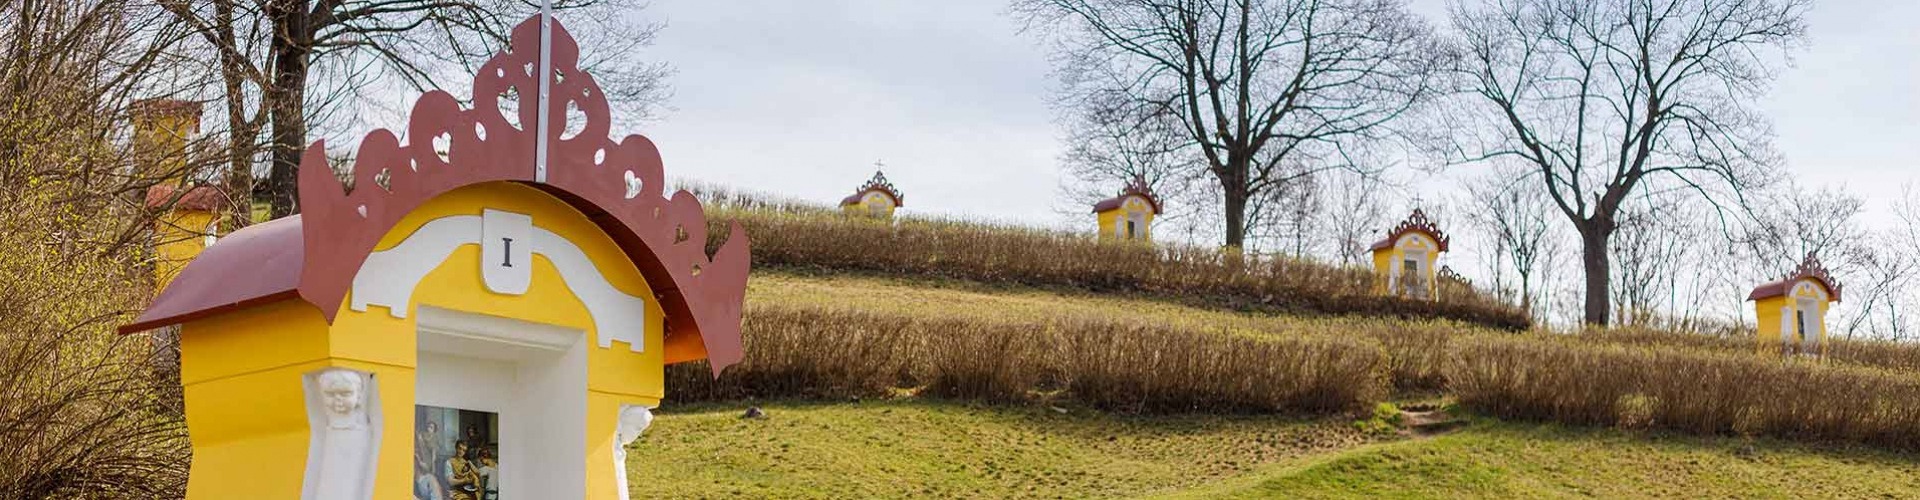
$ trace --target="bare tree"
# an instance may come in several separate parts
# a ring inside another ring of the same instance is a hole
[[[1683,290],[1697,284],[1686,271],[1707,267],[1694,265],[1705,260],[1690,259],[1701,245],[1699,218],[1688,198],[1680,196],[1651,196],[1644,192],[1624,204],[1616,218],[1618,230],[1609,241],[1609,261],[1616,263],[1610,268],[1614,323],[1624,325],[1654,325],[1656,321],[1693,319],[1697,308],[1681,307],[1679,303],[1697,298],[1698,294],[1682,294]],[[1706,248],[1717,248],[1721,245],[1707,244]]]
[[[1324,175],[1326,189],[1323,196],[1327,209],[1321,222],[1324,237],[1335,250],[1335,258],[1343,266],[1357,266],[1368,262],[1369,246],[1372,238],[1380,229],[1389,225],[1382,197],[1383,184],[1378,178],[1349,171],[1335,171]]]
[[[1524,311],[1533,312],[1539,292],[1539,278],[1544,267],[1552,263],[1542,260],[1558,253],[1559,245],[1551,229],[1554,215],[1548,212],[1548,203],[1540,191],[1523,182],[1524,175],[1511,169],[1500,169],[1467,185],[1466,220],[1494,247],[1489,263],[1494,289],[1512,291],[1514,300]],[[1512,272],[1513,279],[1507,278],[1507,272]]]
[[[1778,195],[1770,204],[1749,247],[1760,257],[1754,260],[1770,264],[1770,276],[1777,276],[1781,269],[1791,269],[1795,257],[1815,252],[1831,272],[1846,285],[1846,312],[1836,315],[1836,329],[1849,338],[1864,335],[1898,339],[1908,337],[1912,328],[1907,317],[1920,303],[1915,301],[1910,290],[1920,279],[1920,236],[1911,232],[1920,229],[1920,206],[1910,191],[1891,206],[1894,224],[1879,231],[1867,231],[1858,218],[1865,210],[1865,200],[1837,189],[1803,190],[1795,189]]]
[[[1863,325],[1881,337],[1899,340],[1913,340],[1917,332],[1913,316],[1920,308],[1920,299],[1911,290],[1920,283],[1920,198],[1909,187],[1892,208],[1899,223],[1878,238],[1873,246],[1877,251],[1861,264],[1867,270],[1861,274],[1869,278],[1864,282],[1857,280],[1850,290],[1855,311],[1843,327],[1850,337]]]
[[[1326,175],[1332,171],[1314,175],[1303,175],[1268,192],[1262,199],[1275,209],[1270,210],[1265,207],[1255,212],[1261,217],[1253,220],[1253,227],[1263,229],[1272,234],[1266,238],[1278,242],[1281,247],[1290,250],[1290,254],[1297,259],[1303,259],[1318,252],[1321,241],[1318,229],[1325,215]]]
[[[1611,267],[1608,250],[1624,203],[1638,190],[1683,190],[1710,201],[1718,209],[1741,201],[1743,192],[1763,183],[1776,160],[1768,144],[1769,127],[1751,105],[1771,78],[1776,56],[1803,37],[1807,0],[1483,0],[1477,6],[1456,8],[1452,14],[1464,49],[1460,71],[1469,103],[1460,125],[1469,127],[1455,145],[1456,158],[1463,162],[1508,157],[1530,165],[1532,175],[1580,235],[1585,285],[1584,321],[1603,325],[1608,322]]]
[[[1861,255],[1863,241],[1867,235],[1857,219],[1864,212],[1865,200],[1836,188],[1806,189],[1790,184],[1764,197],[1765,202],[1755,210],[1757,221],[1746,242],[1759,264],[1765,266],[1769,275],[1776,275],[1783,269],[1791,269],[1808,253],[1818,254],[1823,264],[1837,273],[1846,269]]]
[[[1164,208],[1180,211],[1163,217],[1188,215],[1196,198],[1190,185],[1197,180],[1192,165],[1199,160],[1187,146],[1181,127],[1174,117],[1153,106],[1145,106],[1116,93],[1088,94],[1078,106],[1065,110],[1067,123],[1066,150],[1061,157],[1065,172],[1075,180],[1063,186],[1075,204],[1068,211],[1081,214],[1087,205],[1112,196],[1115,190],[1139,178],[1161,199]]]
[[[534,9],[528,4],[511,0],[213,0],[206,2],[163,0],[169,11],[194,27],[219,56],[228,105],[228,127],[233,148],[228,182],[235,187],[249,183],[239,177],[251,177],[251,146],[264,127],[270,164],[264,194],[275,218],[295,213],[295,171],[307,143],[317,102],[324,103],[341,94],[368,88],[408,87],[418,90],[440,87],[445,80],[461,78],[506,44],[508,31]],[[664,98],[665,65],[641,62],[637,49],[650,43],[659,25],[634,21],[639,5],[629,0],[555,1],[555,10],[580,12],[584,53],[583,67],[596,71],[596,78],[612,103],[643,113]],[[333,92],[311,95],[316,68],[332,78]]]
[[[1203,161],[1193,164],[1219,188],[1226,245],[1243,246],[1249,226],[1249,203],[1293,179],[1322,169],[1351,168],[1355,163],[1339,161],[1349,148],[1388,135],[1385,126],[1433,93],[1435,45],[1428,25],[1406,11],[1400,0],[1016,0],[1014,9],[1034,32],[1042,30],[1058,44],[1066,88],[1062,104],[1071,109],[1091,96],[1104,100],[1116,96],[1178,121],[1183,141]],[[1303,156],[1319,156],[1326,161],[1299,161]],[[1307,170],[1286,169],[1290,165],[1313,165]]]

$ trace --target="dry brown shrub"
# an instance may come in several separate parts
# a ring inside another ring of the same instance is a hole
[[[1039,325],[964,318],[931,318],[825,308],[754,307],[749,308],[744,335],[747,358],[715,380],[708,379],[704,364],[694,363],[669,367],[669,397],[677,402],[750,397],[882,397],[901,392],[916,392],[925,396],[1021,403],[1059,398],[1119,411],[1281,411],[1336,412],[1362,409],[1388,395],[1386,355],[1370,342],[1359,339],[1309,338],[1257,338],[1159,325],[1130,324],[1095,318],[1064,318]]]
[[[1447,368],[1449,388],[1464,406],[1501,417],[1549,420],[1586,425],[1640,425],[1707,434],[1735,433],[1806,439],[1845,440],[1906,449],[1920,448],[1920,376],[1881,369],[1825,364],[1798,358],[1781,359],[1701,348],[1612,345],[1549,339],[1482,336],[1455,341]],[[1637,401],[1645,407],[1622,408],[1627,401]]]
[[[1388,396],[1387,356],[1379,348],[1364,340],[1327,337],[1252,337],[1102,321],[1074,320],[1058,325],[1068,385],[1072,397],[1102,406],[1130,411],[1218,411],[1222,410],[1339,412],[1360,410]]]
[[[1251,330],[1263,336],[1359,339],[1378,345],[1386,355],[1392,386],[1396,391],[1430,391],[1442,389],[1445,385],[1443,367],[1449,343],[1460,336],[1484,334],[1507,335],[1511,334],[1451,321],[1439,320],[1402,320],[1361,317],[1299,319],[1284,317],[1274,317],[1255,323]]]
[[[1750,327],[1692,331],[1629,326],[1606,329],[1589,328],[1577,333],[1580,338],[1597,343],[1691,349],[1703,349],[1732,354],[1759,353],[1756,334]],[[1887,369],[1916,373],[1920,373],[1920,344],[1887,340],[1831,339],[1823,361],[1828,363]]]
[[[922,326],[902,316],[886,316],[860,312],[750,307],[743,322],[744,362],[728,369],[719,380],[713,380],[705,362],[676,364],[667,368],[669,398],[679,401],[723,400],[756,397],[796,397],[830,399],[885,396],[903,375],[902,353],[920,350],[909,342],[923,340],[906,331]]]
[[[1522,312],[1461,284],[1449,285],[1439,301],[1407,300],[1373,294],[1376,277],[1370,269],[1341,267],[1291,258],[1245,255],[1192,246],[1100,243],[1093,235],[976,222],[906,218],[890,222],[843,216],[829,212],[738,210],[715,215],[716,225],[728,219],[741,222],[753,239],[755,265],[868,272],[1047,287],[1062,286],[1101,292],[1140,292],[1207,307],[1287,313],[1316,313],[1414,318],[1445,318],[1505,329],[1525,329],[1531,324]],[[710,234],[725,234],[716,227]]]
[[[26,186],[6,186],[0,193],[0,248],[11,249],[0,253],[0,441],[8,450],[0,455],[0,498],[167,498],[182,495],[189,457],[185,428],[178,412],[179,387],[170,367],[156,362],[160,353],[146,336],[121,336],[113,331],[144,298],[147,290],[141,252],[106,253],[101,250],[120,237],[127,221],[119,199],[72,180],[41,177]],[[9,171],[18,164],[0,161]]]
[[[168,61],[172,32],[158,5],[106,0],[45,1],[0,5],[0,54],[0,81],[7,82],[0,94],[0,397],[0,498],[177,498],[183,495],[190,454],[171,368],[154,362],[158,353],[147,336],[122,337],[113,331],[146,297],[148,218],[138,200],[145,187],[187,168],[156,163],[134,170],[134,153],[152,154],[126,140],[129,101],[152,96],[179,75],[155,76],[151,65]]]
[[[1574,334],[1581,339],[1595,343],[1686,348],[1697,348],[1730,351],[1742,350],[1752,352],[1756,350],[1756,340],[1751,332],[1744,336],[1718,333],[1707,333],[1638,326],[1621,326],[1609,328],[1585,327]]]
[[[1883,368],[1920,374],[1920,343],[1882,340],[1836,339],[1829,342],[1828,350],[1825,355],[1828,360],[1865,366]]]

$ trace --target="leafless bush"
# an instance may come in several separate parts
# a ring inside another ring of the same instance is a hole
[[[1779,359],[1700,348],[1608,345],[1553,339],[1500,338],[1487,336],[1456,341],[1447,368],[1449,388],[1464,406],[1501,417],[1549,420],[1586,425],[1650,426],[1707,434],[1745,434],[1791,438],[1852,441],[1905,449],[1920,448],[1920,376],[1861,367],[1824,365],[1803,359]]]
[[[890,223],[831,215],[750,210],[730,212],[714,219],[741,221],[753,239],[756,266],[794,267],[951,278],[991,283],[1071,287],[1104,292],[1143,292],[1207,307],[1299,313],[1349,314],[1418,318],[1446,318],[1506,329],[1526,329],[1530,322],[1523,312],[1458,282],[1444,282],[1439,301],[1408,300],[1374,294],[1376,276],[1370,269],[1334,266],[1293,258],[1234,254],[1215,249],[1180,245],[1103,244],[1091,235],[961,221],[905,219]]]
[[[749,308],[745,332],[747,359],[713,381],[698,363],[668,367],[669,398],[684,401],[754,397],[880,397],[903,392],[935,397],[1017,402],[1062,398],[1118,411],[1286,411],[1335,412],[1361,409],[1387,395],[1386,355],[1368,341],[1327,337],[1259,338],[1165,326],[1130,324],[1091,318],[1065,318],[1036,325],[955,318],[932,318],[820,308],[755,307]]]
[[[121,337],[112,331],[146,296],[148,218],[137,200],[144,188],[163,179],[184,175],[184,167],[152,164],[130,169],[137,148],[125,139],[129,101],[165,91],[171,77],[155,76],[155,66],[173,60],[170,45],[180,34],[158,18],[152,4],[83,0],[56,2],[11,2],[0,6],[0,83],[0,210],[0,298],[0,472],[0,498],[177,498],[183,494],[189,458],[185,427],[177,414],[178,384],[155,374],[149,337]]]
[[[27,325],[10,317],[0,323],[0,442],[6,443],[7,453],[0,453],[0,498],[176,498],[183,495],[189,456],[185,427],[178,415],[164,410],[164,394],[148,371],[150,349],[143,337],[118,337],[99,318],[64,330],[57,325]]]

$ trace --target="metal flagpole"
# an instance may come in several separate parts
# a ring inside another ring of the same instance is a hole
[[[549,143],[549,103],[551,82],[553,77],[551,54],[552,9],[551,0],[542,0],[541,7],[539,70],[539,80],[537,104],[537,128],[535,170],[535,182],[544,183],[547,177],[547,166]]]

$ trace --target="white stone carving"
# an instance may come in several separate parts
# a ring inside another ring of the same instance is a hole
[[[616,481],[618,500],[626,500],[630,497],[627,479],[627,452],[626,447],[639,438],[652,422],[653,416],[649,408],[635,405],[622,405],[619,411],[613,453],[614,476]]]
[[[302,496],[303,500],[337,500],[370,498],[372,494],[380,437],[380,412],[375,382],[371,374],[343,368],[328,368],[305,375],[306,399],[309,418],[310,442]]]
[[[369,305],[386,306],[393,317],[406,318],[415,288],[425,275],[441,264],[461,245],[489,243],[500,247],[501,254],[489,254],[483,244],[481,265],[483,280],[489,271],[511,257],[515,263],[530,262],[533,254],[543,255],[560,274],[563,282],[586,307],[593,319],[599,347],[611,349],[614,340],[626,342],[632,352],[644,352],[647,307],[644,298],[626,294],[613,286],[578,246],[557,234],[526,221],[524,246],[518,237],[514,241],[513,255],[508,255],[498,239],[489,240],[484,216],[458,215],[431,220],[393,248],[371,253],[354,278],[348,306],[353,310],[365,312]],[[487,217],[526,216],[502,211],[486,210]],[[498,293],[504,293],[489,281],[488,288]],[[503,227],[513,227],[511,222],[502,222]],[[530,281],[530,274],[517,279]],[[522,229],[501,229],[498,231],[518,231]]]

